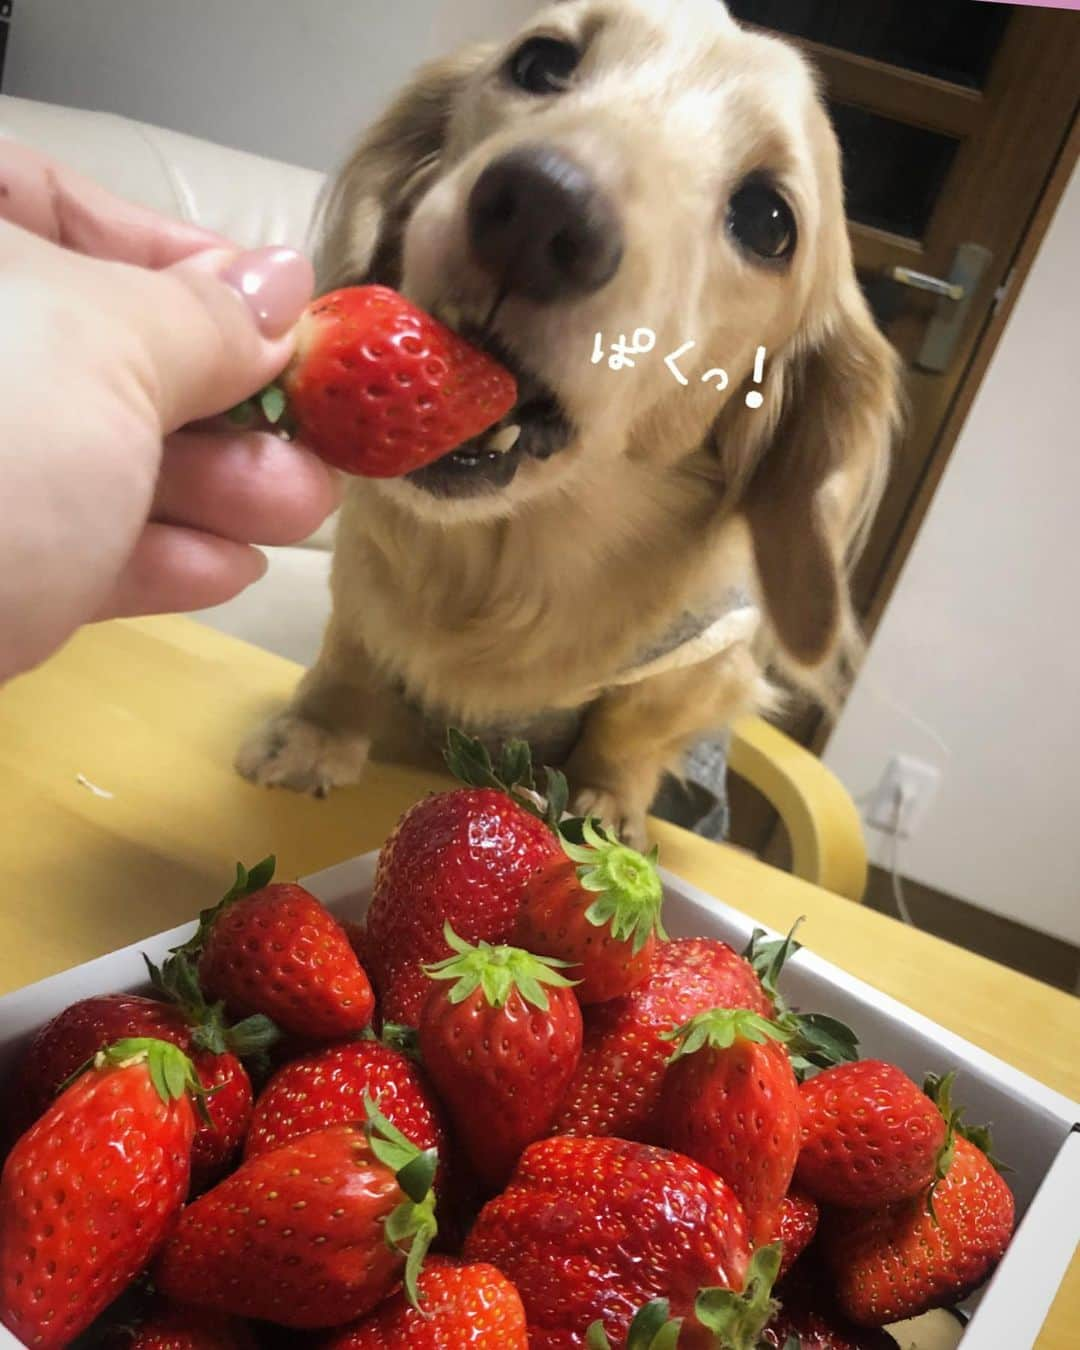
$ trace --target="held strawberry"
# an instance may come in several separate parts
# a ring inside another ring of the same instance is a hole
[[[692,938],[658,944],[648,976],[626,996],[589,1008],[581,1059],[554,1125],[555,1132],[579,1135],[613,1135],[633,1139],[657,1138],[657,1109],[671,1046],[663,1036],[698,1013],[714,1007],[747,1008],[769,1018],[773,1007],[749,964],[728,945],[716,939]]]
[[[380,478],[402,476],[444,455],[492,427],[511,410],[518,396],[514,377],[494,359],[387,287],[370,285],[342,288],[317,298],[296,326],[296,354],[279,382],[261,395],[262,412],[272,422],[286,421],[316,454],[332,465],[351,474]]]
[[[527,1147],[507,1188],[484,1206],[465,1243],[465,1259],[491,1262],[515,1284],[525,1306],[530,1328],[530,1350],[572,1350],[585,1345],[586,1329],[597,1319],[620,1345],[636,1309],[653,1298],[666,1297],[675,1316],[691,1319],[698,1292],[704,1287],[742,1288],[751,1256],[741,1204],[729,1186],[708,1169],[683,1156],[661,1149],[617,1139],[554,1137]]]
[[[504,943],[510,938],[525,885],[540,864],[560,852],[556,836],[529,794],[536,787],[528,749],[521,741],[508,743],[496,767],[483,747],[452,730],[448,740],[447,761],[452,771],[469,786],[426,798],[405,813],[381,849],[363,944],[368,969],[379,993],[383,1018],[416,1027],[431,985],[422,967],[452,954],[443,933],[447,922],[468,942]],[[549,778],[550,819],[557,820],[565,799],[565,784],[555,776]]]
[[[582,843],[574,843],[560,833],[564,856],[552,856],[532,877],[525,888],[513,940],[516,945],[538,954],[559,958],[574,967],[577,999],[583,1004],[601,1002],[627,994],[649,971],[657,940],[667,940],[660,920],[663,892],[656,866],[656,851],[646,857],[609,836],[598,823],[587,819],[582,826]]]
[[[1014,1200],[1010,1189],[983,1150],[960,1134],[955,1141],[955,1154],[945,1176],[935,1189],[932,1210],[924,1194],[875,1209],[832,1211],[822,1225],[824,1251],[836,1283],[836,1293],[841,1309],[856,1325],[881,1326],[920,1315],[931,1309],[955,1304],[979,1287],[990,1276],[1010,1241],[1015,1219]]]
[[[417,1304],[416,1282],[427,1250],[437,1231],[431,1186],[437,1165],[435,1150],[419,1151],[366,1100],[367,1127],[335,1126],[299,1137],[280,1148],[248,1160],[220,1184],[187,1207],[153,1269],[157,1288],[174,1301],[299,1329],[332,1327],[363,1316],[374,1308],[403,1280],[410,1302]]]
[[[418,1282],[420,1309],[413,1308],[401,1293],[392,1297],[367,1319],[353,1327],[333,1334],[321,1350],[421,1350],[528,1350],[529,1342],[524,1309],[516,1289],[495,1267],[485,1264],[461,1264],[433,1256],[426,1264]]]
[[[951,1159],[954,1122],[950,1099],[951,1077],[947,1080],[941,1109],[897,1067],[877,1060],[862,1060],[830,1068],[805,1082],[800,1090],[802,1142],[797,1171],[800,1186],[821,1202],[848,1208],[876,1207],[923,1193],[935,1179],[943,1177]]]
[[[434,987],[420,1015],[419,1042],[423,1061],[451,1115],[457,1134],[479,1180],[493,1190],[505,1182],[526,1145],[546,1134],[581,1054],[582,1016],[569,980],[557,969],[564,963],[506,946],[470,945],[460,940],[447,923],[444,936],[454,955],[425,969],[433,980],[454,982],[448,987]]]
[[[143,1269],[167,1234],[188,1190],[195,1115],[190,1097],[202,1093],[189,1060],[177,1047],[153,1038],[122,1040],[101,1051],[12,1149],[0,1179],[0,1320],[23,1344],[43,1350],[69,1345]]]
[[[217,905],[201,912],[198,930],[165,964],[165,979],[169,978],[177,962],[196,962],[199,980],[208,996],[222,1000],[234,1015],[266,1014],[285,1032],[312,1040],[343,1039],[364,1029],[372,1019],[375,999],[368,979],[340,925],[315,897],[297,884],[271,882],[275,859],[267,858],[249,871],[239,864],[235,884]]]
[[[787,1035],[778,1025],[746,1010],[713,1009],[699,1014],[663,1038],[676,1044],[663,1084],[660,1107],[661,1136],[666,1145],[703,1163],[727,1181],[743,1204],[753,1244],[765,1243],[774,1235],[781,1205],[791,1181],[799,1151],[799,1087],[782,1041]]]

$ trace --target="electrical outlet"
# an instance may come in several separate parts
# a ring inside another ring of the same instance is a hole
[[[894,754],[889,760],[883,775],[868,804],[866,821],[869,826],[901,838],[908,838],[915,834],[929,810],[940,786],[941,771],[937,766],[905,754]]]

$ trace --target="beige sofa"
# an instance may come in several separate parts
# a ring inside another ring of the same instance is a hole
[[[269,160],[108,113],[90,112],[0,96],[0,136],[33,146],[74,167],[120,195],[170,215],[211,228],[247,247],[279,242],[304,247],[324,177],[312,170]],[[265,549],[271,563],[263,579],[231,603],[194,616],[213,627],[308,665],[313,660],[329,609],[327,582],[333,526],[332,520],[302,547]]]

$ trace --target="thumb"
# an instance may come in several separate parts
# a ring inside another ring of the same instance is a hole
[[[152,365],[154,395],[165,434],[190,422],[214,416],[239,403],[273,380],[286,365],[294,347],[291,331],[312,296],[314,285],[313,267],[302,254],[284,247],[268,247],[237,254],[221,249],[204,250],[158,272],[142,271],[140,281],[156,294],[146,297],[150,308],[143,313],[140,329],[144,350]]]

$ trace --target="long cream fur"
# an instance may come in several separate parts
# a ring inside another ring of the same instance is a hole
[[[441,311],[478,312],[490,296],[463,243],[461,220],[466,192],[490,158],[523,141],[549,139],[590,167],[619,206],[627,232],[627,252],[616,279],[587,300],[555,306],[505,305],[501,332],[556,390],[578,427],[574,444],[545,463],[532,463],[499,495],[466,504],[435,502],[407,483],[351,482],[342,508],[333,567],[333,613],[320,657],[288,707],[242,746],[237,766],[254,781],[320,793],[358,778],[368,754],[425,763],[432,755],[416,707],[445,720],[485,725],[572,705],[629,661],[680,614],[726,584],[750,584],[768,621],[760,642],[737,645],[702,664],[610,691],[594,701],[566,766],[579,808],[597,811],[639,843],[658,782],[694,738],[767,701],[766,670],[776,666],[827,701],[858,643],[846,582],[882,490],[898,405],[897,361],[875,327],[856,283],[844,218],[838,150],[810,71],[786,44],[738,29],[715,0],[570,0],[542,12],[529,29],[587,44],[578,84],[543,107],[506,85],[506,49],[474,48],[422,71],[359,145],[325,202],[319,264],[321,287],[378,279]],[[725,198],[747,173],[764,171],[783,184],[799,218],[799,245],[788,269],[757,268],[738,255],[723,230]],[[616,334],[641,324],[658,332],[657,353],[649,369],[612,373],[588,361],[594,333]],[[769,351],[764,406],[751,411],[743,398],[759,343]],[[676,385],[659,356],[688,338],[697,343],[684,364],[692,383]],[[723,396],[699,378],[711,364],[732,373]]]

